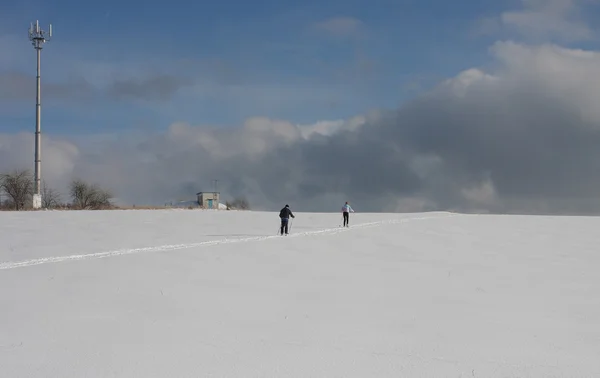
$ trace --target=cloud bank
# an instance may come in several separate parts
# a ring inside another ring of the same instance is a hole
[[[45,136],[42,155],[44,177],[50,184],[62,190],[67,179],[79,177],[97,182],[114,190],[121,202],[132,204],[162,204],[170,200],[191,199],[198,190],[212,190],[213,180],[218,179],[220,190],[226,198],[245,195],[256,209],[276,209],[287,202],[298,211],[337,211],[341,202],[348,200],[360,211],[416,211],[446,209],[465,211],[532,213],[600,213],[600,111],[596,104],[600,101],[600,53],[565,48],[551,44],[532,46],[511,42],[500,42],[489,49],[497,65],[491,73],[473,67],[441,83],[434,89],[394,110],[381,110],[346,120],[324,121],[309,125],[296,125],[284,120],[256,117],[235,128],[174,123],[164,132],[70,139]],[[0,135],[0,170],[33,166],[33,135]]]

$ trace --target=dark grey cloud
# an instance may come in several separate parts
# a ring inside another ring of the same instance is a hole
[[[171,99],[182,87],[192,85],[193,81],[183,79],[173,75],[160,74],[143,78],[132,78],[121,80],[117,80],[110,84],[107,91],[109,96],[117,98],[152,100],[156,100],[163,101]]]
[[[163,101],[169,101],[181,89],[193,85],[194,81],[190,79],[183,79],[174,75],[164,74],[156,74],[138,78],[115,79],[101,86],[93,85],[82,77],[74,77],[65,81],[59,82],[42,78],[42,94],[47,101],[65,100],[74,101],[79,101],[103,99]],[[0,72],[0,100],[20,101],[35,98],[36,92],[36,84],[35,73],[29,75],[18,71]]]
[[[525,201],[532,200],[536,205],[541,199],[551,206],[554,200],[590,198],[590,205],[596,209],[600,209],[595,203],[598,198],[597,190],[600,180],[595,173],[600,167],[600,153],[597,148],[600,138],[600,130],[597,125],[582,121],[578,111],[567,102],[547,97],[541,90],[532,96],[530,87],[521,92],[518,88],[506,88],[496,87],[492,97],[476,92],[463,98],[450,98],[446,96],[421,99],[398,112],[391,123],[387,124],[379,135],[398,142],[401,147],[412,150],[416,154],[433,154],[441,159],[448,195],[439,194],[436,198],[442,207],[468,207],[469,203],[465,199],[458,201],[457,190],[475,185],[484,178],[489,178],[493,183],[498,199],[497,207],[504,201],[520,200],[519,208],[504,206],[505,211],[534,211]]]
[[[28,75],[22,72],[14,71],[0,72],[0,100],[8,100],[15,101],[35,99],[36,93],[36,78],[35,73]],[[73,79],[62,83],[58,83],[50,81],[49,82],[42,78],[43,84],[43,96],[50,98],[48,99],[70,100],[88,98],[94,94],[95,88],[89,83],[82,78]]]

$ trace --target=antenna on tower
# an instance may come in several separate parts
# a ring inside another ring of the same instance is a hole
[[[52,38],[52,26],[50,23],[48,32],[40,28],[39,21],[36,20],[35,25],[31,22],[28,34],[29,39],[36,50],[37,56],[37,71],[36,80],[37,84],[36,99],[36,120],[35,143],[35,175],[33,201],[33,208],[38,209],[42,207],[41,186],[41,95],[40,86],[41,50],[44,44]]]
[[[31,41],[33,46],[37,49],[41,49],[44,43],[50,41],[52,37],[52,24],[49,24],[49,31],[42,30],[39,25],[39,21],[36,21],[35,24],[33,23],[30,24],[29,33],[28,32],[29,40]]]

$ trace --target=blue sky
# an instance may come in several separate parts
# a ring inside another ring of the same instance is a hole
[[[167,3],[106,1],[94,2],[65,1],[28,3],[5,1],[1,7],[0,35],[12,36],[12,46],[20,42],[12,63],[0,67],[6,73],[18,72],[29,77],[34,88],[35,64],[34,51],[25,37],[29,22],[39,19],[44,28],[52,21],[55,35],[42,52],[43,127],[46,133],[69,134],[113,132],[136,128],[158,130],[176,121],[224,126],[236,126],[249,116],[266,116],[284,119],[297,123],[312,123],[320,120],[346,118],[377,108],[394,108],[407,99],[464,69],[485,64],[488,60],[487,48],[495,36],[474,34],[478,19],[494,15],[520,2],[474,1],[450,2],[441,0],[419,1],[281,1],[259,0],[250,2],[237,1],[209,2],[171,1]],[[7,99],[0,107],[0,130],[7,132],[31,129],[35,97]],[[136,77],[152,82],[158,76],[155,86],[172,85],[175,89],[160,98],[145,99],[143,95],[115,96],[99,93],[97,89],[113,80],[127,81]],[[50,83],[67,85],[72,90],[73,82],[92,84],[79,95],[54,96]]]
[[[598,23],[600,0],[472,0],[456,2],[438,0],[320,1],[258,2],[170,2],[155,6],[146,3],[65,1],[29,3],[3,1],[0,6],[0,171],[33,168],[33,135],[35,123],[35,52],[27,38],[28,24],[38,19],[45,28],[51,21],[56,37],[44,47],[42,66],[42,179],[65,194],[73,177],[92,181],[112,189],[121,204],[159,204],[178,199],[189,200],[217,179],[226,199],[243,194],[258,208],[277,208],[286,202],[310,211],[328,210],[333,202],[351,201],[362,211],[444,209],[470,209],[490,211],[575,212],[597,208],[600,125],[600,63]]]

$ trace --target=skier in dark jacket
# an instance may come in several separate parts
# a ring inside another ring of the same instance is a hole
[[[288,233],[288,222],[290,217],[295,218],[294,214],[292,212],[289,207],[290,206],[286,204],[284,208],[281,209],[279,216],[281,220],[281,227],[280,231],[281,235],[287,235]]]

